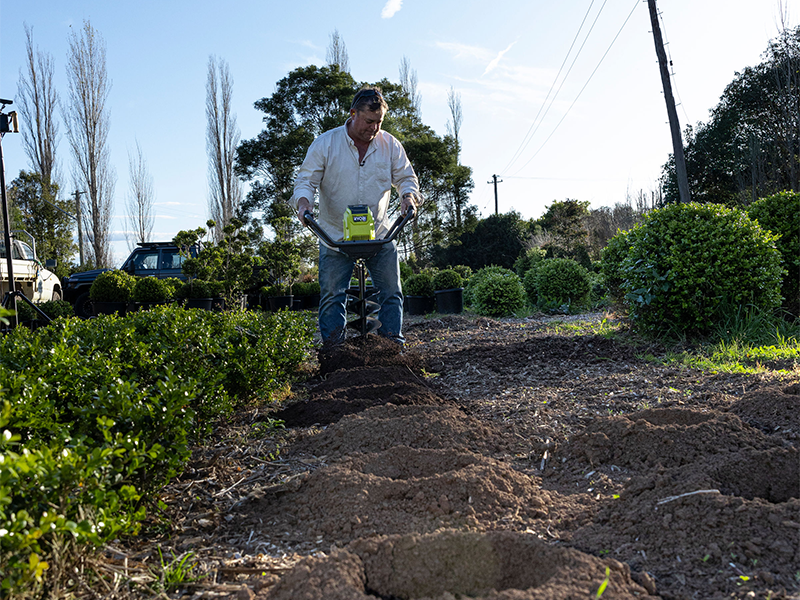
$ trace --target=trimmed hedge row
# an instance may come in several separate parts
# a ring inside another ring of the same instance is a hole
[[[210,433],[213,423],[231,412],[239,402],[253,399],[269,401],[270,395],[291,378],[312,347],[313,321],[305,313],[211,312],[164,306],[123,317],[103,316],[91,320],[59,319],[35,332],[19,327],[0,341],[0,499],[0,595],[41,583],[46,576],[47,556],[66,538],[81,544],[99,545],[119,535],[136,533],[145,513],[146,499],[179,473],[189,455],[190,443]]]

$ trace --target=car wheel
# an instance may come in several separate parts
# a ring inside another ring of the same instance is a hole
[[[93,313],[92,303],[89,297],[89,292],[87,291],[79,295],[76,299],[74,305],[74,311],[76,316],[85,319],[92,317]]]
[[[59,291],[55,290],[54,289],[51,300],[54,301],[60,301],[62,298],[61,294]]]

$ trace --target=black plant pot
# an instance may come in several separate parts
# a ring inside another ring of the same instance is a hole
[[[451,288],[453,289],[438,290],[434,292],[437,312],[445,314],[459,314],[463,312],[463,288]]]
[[[282,309],[291,309],[293,305],[294,297],[291,295],[284,296],[272,296],[268,298],[269,302],[269,306],[271,311],[276,312]]]
[[[434,297],[405,295],[404,300],[404,307],[406,312],[410,315],[422,315],[433,312],[435,308],[435,301]]]
[[[213,302],[213,298],[186,298],[185,308],[196,308],[206,310],[212,310]]]
[[[95,316],[103,314],[117,314],[121,316],[125,316],[128,309],[128,302],[111,302],[93,301],[93,309]]]

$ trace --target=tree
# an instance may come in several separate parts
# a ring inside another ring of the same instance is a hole
[[[241,142],[237,149],[236,172],[251,183],[251,188],[242,206],[242,213],[262,212],[266,215],[274,203],[287,204],[292,195],[295,175],[316,135],[345,122],[353,95],[358,88],[351,75],[335,66],[311,66],[295,69],[278,82],[272,96],[259,99],[254,108],[263,112],[265,127],[255,138]],[[275,233],[283,236],[295,237],[301,228],[297,220],[291,220],[287,229]],[[275,209],[281,214],[287,210]]]
[[[104,40],[88,21],[84,21],[84,25],[80,35],[73,31],[70,36],[70,46],[67,71],[69,86],[69,102],[66,111],[67,134],[75,163],[74,179],[77,185],[87,191],[89,203],[88,210],[85,214],[85,229],[90,243],[94,263],[101,267],[110,267],[112,260],[110,246],[110,224],[115,182],[115,173],[109,163],[109,150],[107,142],[109,130],[109,113],[106,102],[110,89],[106,68],[106,48]]]
[[[800,26],[792,30],[784,30],[777,39],[771,41],[761,63],[754,67],[746,67],[726,88],[709,121],[686,129],[684,150],[691,194],[694,201],[746,205],[761,197],[786,189],[800,190]],[[662,183],[666,202],[675,202],[679,198],[673,157],[663,167]]]
[[[578,262],[587,268],[591,266],[588,252],[589,242],[589,233],[584,220],[590,215],[588,210],[589,202],[568,199],[562,202],[556,200],[547,209],[544,215],[537,220],[537,224],[551,236],[551,242],[544,248],[547,252],[547,257],[570,258]]]
[[[22,128],[22,137],[23,147],[35,172],[40,174],[43,182],[57,183],[55,152],[58,141],[58,125],[55,115],[59,99],[54,83],[54,62],[52,56],[34,48],[32,28],[25,26],[27,59],[24,74],[21,69],[18,85],[19,97],[19,108],[23,121],[27,126]]]
[[[129,163],[129,192],[127,204],[127,216],[129,231],[129,247],[135,247],[137,243],[149,242],[154,224],[153,206],[154,198],[153,179],[148,170],[147,165],[140,146],[137,140],[135,154],[128,153]]]
[[[67,276],[69,260],[76,250],[72,237],[71,202],[58,200],[58,185],[50,181],[45,181],[40,173],[23,170],[9,187],[9,198],[15,209],[11,217],[12,227],[25,230],[33,236],[36,242],[37,256],[42,260],[53,259],[57,261],[56,273],[60,276]]]
[[[327,65],[331,67],[336,66],[341,72],[349,72],[349,59],[346,46],[337,29],[334,29],[330,36],[330,41],[327,49],[326,56]]]
[[[451,265],[467,265],[475,271],[484,267],[493,265],[511,269],[519,256],[526,249],[529,235],[528,226],[515,211],[509,213],[493,215],[477,222],[474,227],[461,234],[456,242],[448,246],[439,246],[433,249],[433,263],[441,269]]]
[[[211,217],[219,226],[214,230],[218,240],[227,225],[238,213],[242,203],[242,185],[234,170],[236,151],[240,138],[240,131],[237,125],[236,118],[231,112],[233,83],[228,64],[224,60],[211,56],[209,59],[206,92],[206,109],[207,123],[206,138],[209,166],[209,206]]]
[[[411,106],[413,110],[417,115],[421,115],[421,95],[417,89],[418,81],[417,74],[415,70],[411,68],[409,59],[404,55],[400,65],[400,83],[404,92],[408,98]]]

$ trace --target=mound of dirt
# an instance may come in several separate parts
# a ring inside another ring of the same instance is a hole
[[[337,543],[346,543],[358,537],[380,534],[428,533],[444,527],[480,531],[491,527],[512,527],[524,529],[529,521],[546,517],[551,499],[549,493],[542,490],[537,480],[495,460],[475,454],[445,449],[414,449],[403,446],[396,446],[379,453],[348,456],[307,476],[298,489],[285,493],[273,490],[265,494],[256,491],[245,508],[248,513],[258,515],[260,522],[253,527],[281,530],[289,525],[303,524],[297,536],[315,539],[319,536]]]
[[[549,546],[534,536],[508,532],[471,533],[444,531],[429,535],[384,536],[354,541],[344,550],[336,550],[330,557],[306,559],[285,576],[267,597],[273,600],[286,600],[306,597],[345,600],[388,598],[443,600],[466,597],[476,600],[555,600],[596,597],[602,585],[607,597],[624,599],[648,597],[648,590],[634,582],[627,567],[615,560],[602,560],[571,549]],[[643,583],[652,590],[652,582],[648,579]]]
[[[423,380],[405,366],[375,366],[373,367],[359,367],[334,372],[321,382],[309,386],[309,398],[291,405],[272,414],[273,418],[282,419],[288,427],[304,427],[316,425],[325,425],[336,422],[345,416],[362,412],[372,407],[391,403],[397,405],[440,405],[446,402],[427,386]]]
[[[800,439],[800,383],[789,386],[773,386],[751,392],[731,405],[730,411],[738,416],[751,425],[769,433],[778,432],[792,439]]]
[[[593,466],[604,464],[644,470],[658,466],[670,467],[693,463],[701,457],[736,452],[745,448],[766,449],[782,445],[781,439],[765,435],[762,431],[746,424],[736,415],[713,410],[703,411],[677,408],[673,409],[651,409],[626,415],[595,419],[583,432],[572,438],[559,454],[586,460]]]
[[[502,432],[495,426],[486,424],[452,406],[397,406],[392,403],[370,408],[360,413],[347,416],[318,434],[300,441],[292,447],[295,452],[317,456],[337,457],[355,453],[375,453],[384,451],[395,446],[435,449],[447,448],[462,452],[466,451],[490,455],[511,452],[519,445],[519,441]],[[419,426],[424,421],[424,427]]]
[[[344,369],[348,370],[360,367],[381,366],[404,366],[415,372],[420,372],[422,364],[422,360],[419,354],[412,352],[405,352],[399,344],[379,335],[371,334],[366,336],[350,338],[343,343],[330,347],[324,347],[318,352],[319,370],[320,375],[324,377],[333,372]]]

